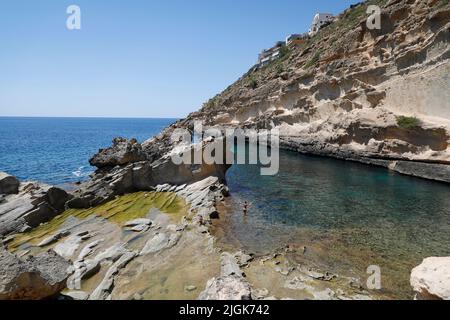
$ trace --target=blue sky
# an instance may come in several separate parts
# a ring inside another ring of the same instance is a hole
[[[310,1],[276,0],[183,0],[131,0],[127,1],[111,0],[39,0],[2,0],[0,13],[0,116],[161,117],[182,117],[201,107],[202,103],[231,84],[253,65],[260,50],[269,47],[278,40],[283,40],[288,34],[306,32],[313,16],[316,11],[338,13],[359,1],[341,0],[337,1],[321,0]],[[81,9],[82,30],[69,31],[66,27],[66,7],[76,3]]]

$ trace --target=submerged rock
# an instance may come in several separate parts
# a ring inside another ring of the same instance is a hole
[[[450,300],[450,257],[439,258],[437,257],[432,257],[424,260],[421,265],[412,270],[411,279],[411,284],[416,294],[416,300]]]
[[[34,257],[30,257],[23,261],[0,246],[0,263],[2,270],[0,278],[0,300],[40,300],[52,297],[58,294],[65,288],[68,275],[69,262],[58,255],[53,251],[49,251],[38,256]]]

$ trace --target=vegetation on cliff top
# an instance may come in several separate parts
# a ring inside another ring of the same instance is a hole
[[[421,123],[419,119],[415,117],[412,117],[401,116],[397,117],[397,122],[398,126],[404,129],[412,129],[417,128],[421,126]]]

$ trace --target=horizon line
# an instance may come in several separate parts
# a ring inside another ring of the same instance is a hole
[[[161,119],[161,120],[165,119],[170,120],[177,119],[182,119],[183,117],[147,117],[130,116],[132,117],[126,116],[14,116],[0,115],[0,118],[39,118],[43,119],[48,118],[54,118],[81,119]]]

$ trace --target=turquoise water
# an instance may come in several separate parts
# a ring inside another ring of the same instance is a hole
[[[231,208],[226,225],[226,240],[257,253],[263,253],[288,244],[308,247],[307,260],[327,270],[353,274],[362,275],[370,264],[379,265],[384,273],[386,292],[395,295],[400,292],[406,296],[409,292],[409,271],[428,256],[450,256],[450,186],[392,173],[385,169],[360,164],[325,158],[304,156],[295,153],[281,152],[280,171],[276,177],[261,176],[258,165],[233,166],[226,176],[232,196],[228,203]],[[242,211],[242,201],[251,202],[250,214],[244,218]]]
[[[86,178],[94,169],[88,163],[89,158],[101,148],[110,146],[113,138],[120,136],[128,138],[135,138],[141,142],[159,133],[164,128],[175,121],[174,119],[118,119],[90,118],[16,118],[0,117],[0,171],[5,171],[23,180],[36,180],[53,184],[59,184],[75,182]]]

